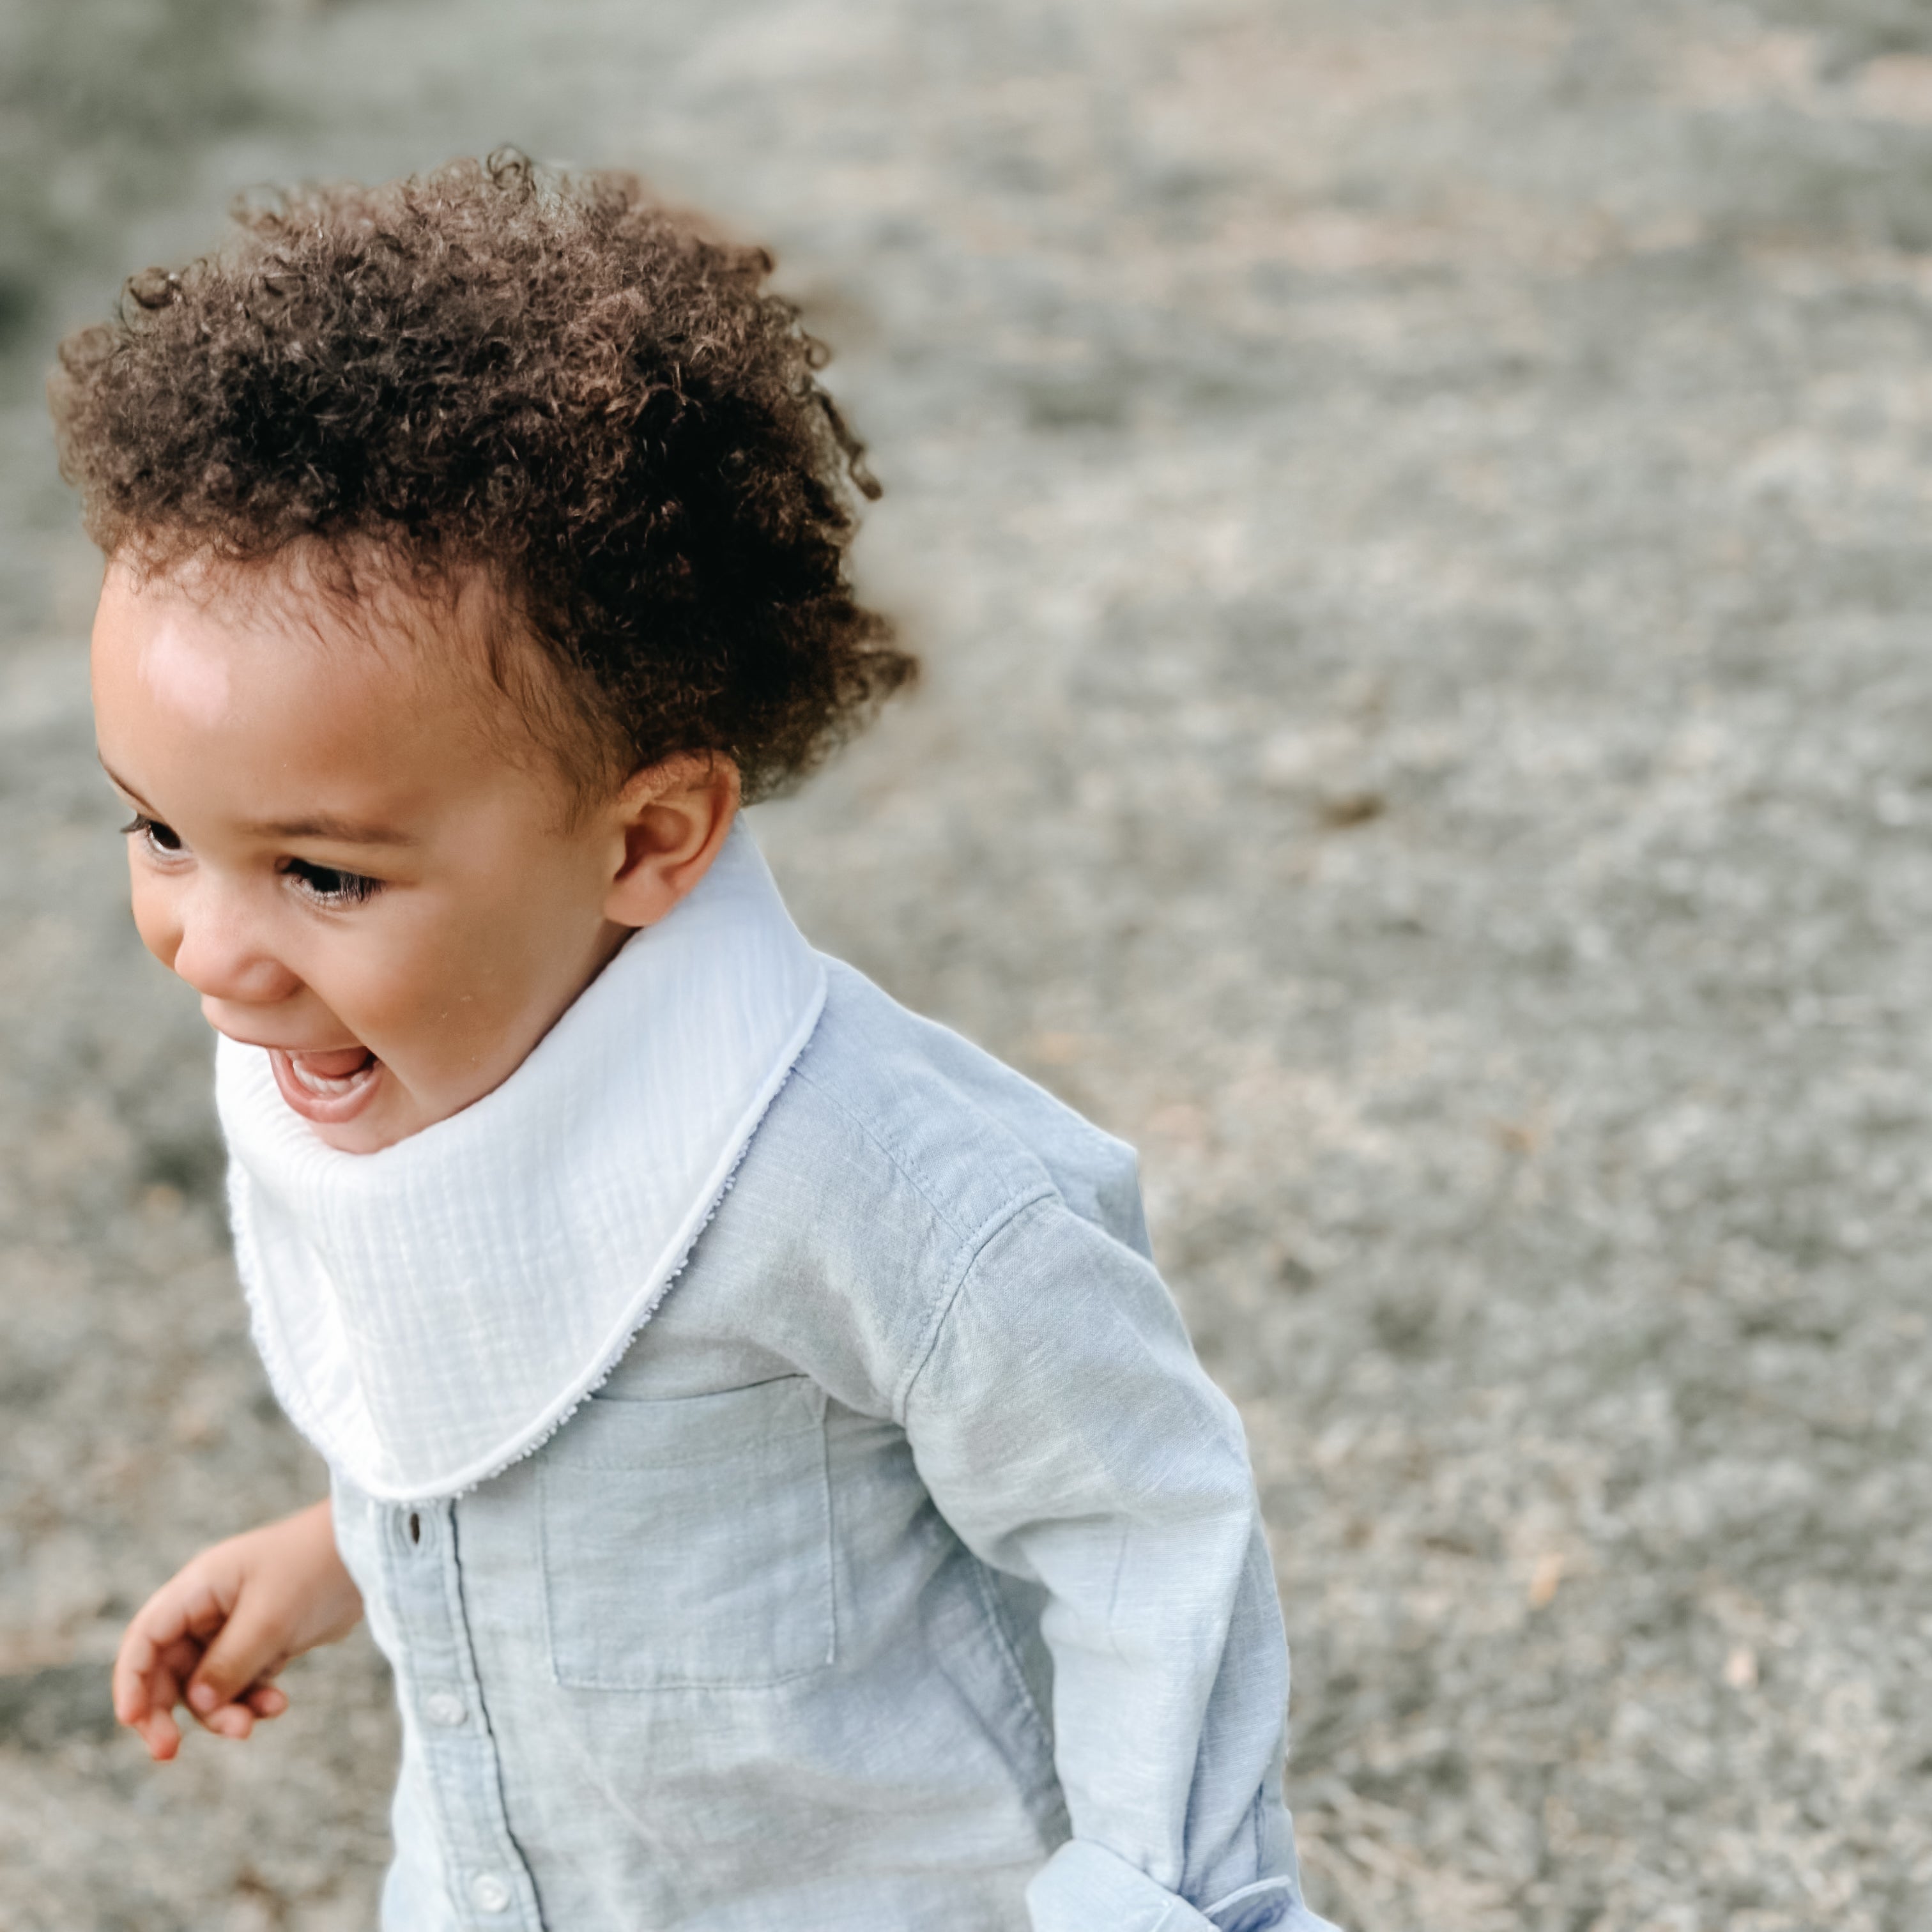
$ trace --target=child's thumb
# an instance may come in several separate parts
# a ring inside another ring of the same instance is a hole
[[[211,1642],[185,1687],[186,1702],[202,1718],[237,1700],[242,1692],[282,1661],[279,1639],[273,1621],[259,1612],[250,1615],[244,1599]]]

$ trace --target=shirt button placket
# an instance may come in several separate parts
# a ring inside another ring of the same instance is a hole
[[[421,1718],[415,1737],[441,1828],[442,1861],[456,1903],[467,1904],[464,1918],[478,1927],[542,1932],[532,1886],[502,1814],[500,1769],[476,1674],[465,1612],[454,1506],[441,1503],[395,1511],[392,1544],[397,1611],[411,1684],[404,1690]]]
[[[448,1690],[437,1690],[428,1694],[422,1700],[423,1713],[430,1723],[445,1728],[452,1728],[462,1724],[466,1717],[466,1707],[460,1695]]]
[[[475,1876],[470,1887],[472,1900],[480,1910],[494,1916],[506,1910],[512,1901],[511,1887],[495,1872],[483,1872]]]

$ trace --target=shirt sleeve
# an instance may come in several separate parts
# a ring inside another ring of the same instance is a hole
[[[904,1400],[905,1426],[923,1479],[943,1515],[979,1558],[1044,1591],[1041,1631],[1052,1656],[1054,1753],[1073,1832],[1028,1888],[1033,1932],[1322,1932],[1301,1900],[1290,1822],[1280,1798],[1288,1685],[1286,1647],[1241,1427],[1234,1409],[1202,1370],[1167,1290],[1144,1258],[1048,1196],[998,1225],[963,1268]]]

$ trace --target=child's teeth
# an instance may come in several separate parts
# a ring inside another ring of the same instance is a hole
[[[304,1066],[301,1060],[291,1054],[289,1063],[296,1079],[305,1090],[320,1096],[339,1095],[351,1090],[365,1076],[372,1062],[368,1060],[346,1076],[333,1076],[320,1073]]]

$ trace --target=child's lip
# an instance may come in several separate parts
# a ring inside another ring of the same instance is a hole
[[[298,1052],[272,1047],[268,1054],[278,1087],[286,1103],[298,1114],[318,1124],[337,1124],[355,1118],[371,1102],[380,1084],[383,1064],[365,1048],[353,1048],[321,1052]]]

